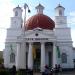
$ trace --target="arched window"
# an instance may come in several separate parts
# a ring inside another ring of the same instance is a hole
[[[67,63],[67,54],[66,53],[62,53],[61,57],[62,61],[62,63]]]
[[[12,53],[10,55],[10,63],[14,63],[15,61],[15,55],[16,54]]]
[[[18,16],[18,12],[16,10],[15,15],[16,16]]]
[[[62,16],[62,12],[63,11],[59,10],[59,16]]]

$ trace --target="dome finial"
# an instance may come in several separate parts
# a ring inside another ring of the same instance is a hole
[[[44,8],[39,2],[39,5],[35,7],[37,10],[38,15],[39,14],[43,14],[43,10]]]
[[[19,5],[18,6],[19,8]]]
[[[58,5],[59,6],[61,6],[60,2]]]

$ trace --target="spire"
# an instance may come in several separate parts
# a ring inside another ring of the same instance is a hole
[[[34,8],[38,9],[37,10],[38,15],[39,14],[43,14],[44,7],[40,4]]]

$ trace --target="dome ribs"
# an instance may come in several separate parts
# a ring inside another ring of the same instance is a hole
[[[55,26],[55,24],[53,20],[49,17],[43,14],[38,14],[36,15],[35,15],[29,18],[26,23],[27,27],[27,30],[31,30],[38,27],[44,29],[46,29],[53,30],[53,29]]]

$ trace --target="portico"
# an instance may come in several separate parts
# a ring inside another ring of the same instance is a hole
[[[18,67],[19,65],[21,66],[21,65],[25,66],[24,65],[27,65],[29,69],[34,69],[36,71],[38,70],[38,71],[43,71],[44,70],[45,65],[49,65],[49,67],[52,67],[55,66],[56,63],[56,61],[55,61],[56,59],[55,58],[57,57],[55,56],[55,48],[54,47],[55,47],[55,44],[53,42],[44,42],[44,41],[43,42],[25,42],[25,45],[26,46],[24,50],[26,50],[26,52],[25,52],[25,57],[22,56],[19,56],[19,55],[21,55],[21,53],[19,52],[20,54],[18,54],[18,58],[19,58],[19,60],[17,59],[18,62],[16,63],[16,66],[18,64]],[[23,61],[25,63],[21,64],[22,63],[21,61],[21,59],[24,59],[26,62]],[[33,50],[36,50],[34,51],[35,54],[33,54]],[[20,50],[20,47],[18,51]],[[25,60],[25,58],[27,59]],[[23,44],[22,45],[20,44],[22,46]],[[25,69],[26,67],[24,68]],[[23,53],[22,54],[23,55]],[[22,47],[23,48],[23,47]],[[54,55],[54,56],[53,55]],[[21,57],[22,57],[22,58]],[[53,59],[54,59],[54,60]],[[21,65],[20,65],[21,64]],[[22,67],[21,67],[22,68]]]

